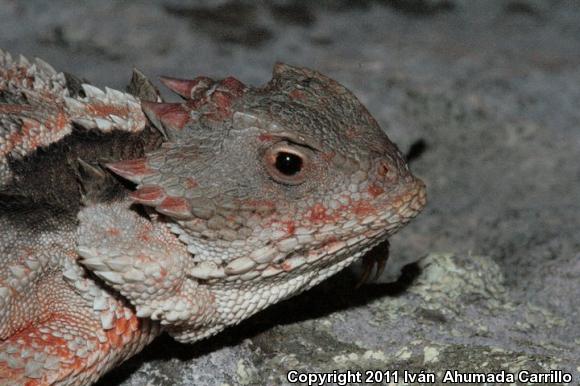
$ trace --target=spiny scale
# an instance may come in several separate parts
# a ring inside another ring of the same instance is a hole
[[[177,219],[189,219],[193,218],[191,207],[187,200],[183,198],[179,197],[167,197],[162,201],[160,205],[156,206],[156,210],[160,213]]]
[[[210,87],[214,80],[206,77],[198,77],[192,80],[182,79],[170,77],[162,76],[160,80],[167,88],[186,99],[190,99],[192,98],[201,91],[205,91]]]
[[[156,172],[148,166],[146,158],[140,158],[138,159],[124,160],[119,162],[109,163],[105,165],[106,167],[115,173],[128,180],[136,183],[140,183],[144,177],[151,175]]]
[[[190,112],[180,103],[158,103],[146,101],[142,101],[141,106],[144,112],[153,123],[155,126],[174,129],[182,129],[190,118]]]
[[[151,186],[144,186],[139,188],[135,191],[130,193],[129,196],[134,202],[150,206],[155,206],[161,204],[166,197],[164,189],[158,186],[149,185]]]

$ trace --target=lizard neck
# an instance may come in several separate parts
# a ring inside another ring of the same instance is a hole
[[[79,172],[79,159],[97,168],[104,163],[141,157],[147,152],[158,148],[163,141],[162,135],[155,129],[148,126],[138,133],[131,133],[114,130],[108,133],[80,128],[75,128],[71,134],[60,141],[45,148],[38,149],[34,152],[20,159],[10,159],[10,166],[14,176],[10,182],[1,189],[0,196],[16,196],[25,200],[39,205],[62,209],[75,216],[80,207],[82,190],[79,184],[83,174]],[[123,191],[123,186],[116,178],[107,178],[105,184],[98,184],[97,189]],[[107,193],[98,195],[103,198],[115,196]],[[102,172],[108,174],[107,170]]]

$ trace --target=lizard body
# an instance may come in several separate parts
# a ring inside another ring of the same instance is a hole
[[[137,352],[163,330],[181,342],[192,342],[214,334],[283,299],[306,290],[360,258],[413,218],[425,205],[425,185],[410,173],[401,155],[360,102],[342,85],[312,70],[277,63],[270,83],[254,89],[231,77],[218,81],[203,77],[187,80],[163,78],[163,83],[183,98],[181,103],[163,103],[154,86],[137,71],[129,87],[131,94],[108,89],[103,91],[56,71],[45,62],[15,59],[0,50],[0,282],[0,384],[40,385],[45,384],[81,385],[95,382],[103,373]]]

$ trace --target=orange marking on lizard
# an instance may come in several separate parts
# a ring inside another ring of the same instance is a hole
[[[139,203],[147,205],[156,205],[162,202],[165,197],[165,193],[164,189],[158,186],[150,185],[152,186],[144,186],[140,188],[133,192],[129,193],[129,197],[133,200]]]
[[[113,227],[106,229],[106,234],[109,236],[118,237],[121,233],[119,229],[114,227]]]
[[[60,359],[59,372],[61,374],[84,368],[87,362],[87,358],[82,358],[76,355],[76,352],[69,349],[67,340],[61,337],[56,337],[49,332],[45,333],[41,333],[35,326],[30,326],[9,338],[17,343],[19,347],[30,348],[32,352],[39,351],[35,347],[44,348],[44,353],[58,357]],[[11,376],[7,379],[13,378],[17,378],[17,374],[21,374],[24,369],[14,369],[6,368],[0,361],[0,376],[4,377],[6,375]],[[66,315],[52,315],[50,319],[57,319],[62,320],[74,327],[74,322],[68,321]],[[42,385],[41,381],[35,379],[24,383],[27,385]]]
[[[262,142],[272,141],[273,139],[273,135],[269,134],[261,134],[258,136],[258,140]]]
[[[355,127],[350,127],[346,129],[345,134],[346,138],[350,140],[360,137],[360,133],[361,131]]]
[[[130,111],[127,106],[121,106],[110,104],[93,103],[88,105],[87,108],[88,112],[95,116],[102,117],[106,117],[110,115],[115,115],[120,117],[124,117],[128,116]]]
[[[7,137],[6,142],[5,149],[2,153],[2,155],[8,154],[21,143],[23,138],[22,134],[19,132],[15,132],[13,133]]]
[[[316,203],[309,211],[307,217],[310,221],[315,222],[333,222],[337,221],[340,216],[337,212],[332,215],[329,215],[326,208],[320,203]]]
[[[296,227],[295,222],[290,220],[291,221],[281,221],[279,222],[283,227],[285,231],[288,235],[293,235],[295,232]]]
[[[379,196],[383,193],[384,193],[384,189],[375,184],[371,184],[368,188],[368,193],[374,198],[375,198]]]
[[[64,129],[67,125],[69,122],[69,118],[67,114],[63,111],[61,109],[56,116],[57,117],[52,117],[48,121],[46,125],[49,130],[60,131]]]
[[[106,331],[106,333],[108,340],[106,344],[115,349],[121,349],[126,344],[127,338],[131,338],[134,332],[138,330],[140,323],[136,315],[132,314],[129,319],[125,319],[124,317],[118,318],[114,321],[114,325],[112,329]]]
[[[192,177],[188,177],[185,181],[185,186],[188,188],[193,189],[197,187],[198,186],[198,182],[193,178]]]
[[[121,336],[116,333],[114,328],[106,331],[107,338],[112,348],[120,348],[122,345],[122,341]]]
[[[115,332],[119,335],[126,333],[126,332],[128,328],[129,322],[127,319],[123,318],[120,319],[119,318],[115,324]]]
[[[360,217],[364,217],[377,214],[377,209],[372,205],[369,202],[361,200],[362,201],[355,201],[351,203],[350,208],[352,212],[353,213]]]
[[[241,204],[245,206],[254,207],[267,207],[272,209],[275,208],[275,203],[271,200],[250,199],[246,199],[248,200],[241,200]]]
[[[23,117],[22,122],[21,131],[22,138],[28,138],[29,148],[32,149],[36,149],[39,145],[39,137],[38,139],[39,134],[32,134],[32,129],[37,129],[41,126],[37,121]]]
[[[305,95],[301,90],[295,89],[289,93],[290,98],[294,99],[301,100],[305,99]]]
[[[161,80],[163,84],[171,90],[184,97],[189,98],[191,95],[191,89],[197,82],[194,80],[189,80],[181,79],[166,77],[162,77]]]
[[[220,86],[223,86],[230,92],[235,96],[238,97],[242,95],[246,88],[246,86],[236,78],[230,76],[230,77],[225,78],[224,80],[220,82]]]
[[[280,263],[278,267],[279,268],[286,272],[288,272],[292,271],[292,269],[289,263],[290,262],[285,261],[281,263]]]
[[[107,165],[111,170],[123,177],[128,178],[139,176],[144,176],[152,174],[156,172],[150,168],[147,162],[147,158],[138,158],[140,159],[125,160],[110,164]]]
[[[336,153],[331,151],[332,152],[323,152],[321,155],[322,159],[323,159],[328,162],[332,160],[336,155]]]
[[[13,114],[20,113],[24,111],[32,111],[32,107],[28,105],[7,104],[0,104],[0,113]]]
[[[189,122],[190,118],[189,112],[182,110],[176,110],[174,111],[170,111],[166,113],[162,116],[160,116],[161,121],[166,125],[175,128],[182,129]]]
[[[330,236],[325,239],[324,247],[325,246],[338,242],[338,239],[334,236]]]
[[[326,219],[326,209],[322,204],[318,203],[312,207],[310,211],[309,218],[312,221],[322,221]]]
[[[169,196],[162,201],[161,204],[156,207],[157,211],[163,214],[174,217],[187,217],[191,215],[191,207],[188,201],[181,197],[173,197]]]
[[[139,254],[134,258],[138,261],[144,264],[150,262],[151,260],[150,256],[149,256],[145,254]],[[151,239],[148,234],[141,234],[140,233],[139,238],[144,240],[145,241],[150,241]]]
[[[217,110],[216,114],[224,118],[230,115],[231,113],[232,96],[230,94],[220,91],[215,91],[211,96],[211,102],[213,103]]]
[[[150,242],[151,238],[152,227],[147,224],[147,226],[142,226],[137,229],[137,236],[139,240],[141,240],[145,242]],[[145,261],[149,259],[145,256],[144,260],[140,260],[144,262]],[[140,255],[136,258],[141,259],[142,255]]]

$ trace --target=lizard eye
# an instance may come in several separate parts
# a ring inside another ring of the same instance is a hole
[[[279,152],[276,157],[276,161],[275,166],[278,171],[287,176],[291,176],[296,174],[301,171],[303,162],[301,157],[295,154],[286,152]]]
[[[308,158],[306,154],[293,146],[283,143],[275,145],[266,151],[265,158],[266,169],[272,178],[276,181],[283,184],[294,185],[302,183],[305,178],[304,171]]]

